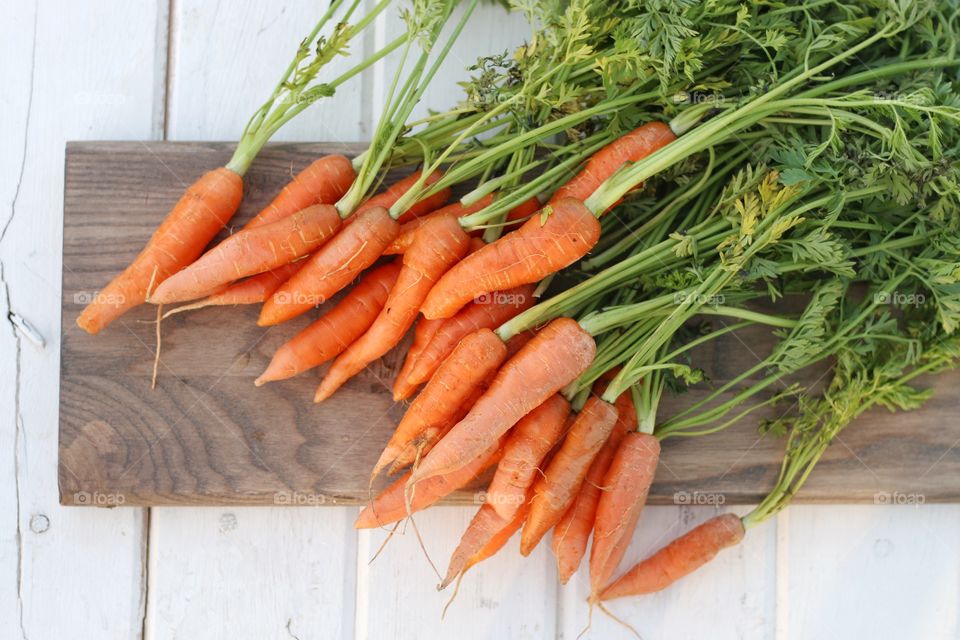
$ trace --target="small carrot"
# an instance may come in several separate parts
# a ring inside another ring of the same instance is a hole
[[[498,515],[505,520],[509,520],[523,504],[529,489],[536,479],[541,464],[549,452],[560,439],[570,412],[570,404],[560,394],[554,394],[538,407],[519,420],[509,432],[504,448],[504,453],[487,490],[487,502]]]
[[[508,212],[505,222],[510,223],[525,220],[542,209],[543,205],[537,197],[533,196],[523,202]]]
[[[374,207],[381,207],[388,209],[400,199],[419,179],[422,172],[419,170],[393,183],[385,191],[373,196],[360,205],[352,217],[347,219],[347,223],[358,213]],[[452,192],[450,188],[444,188],[438,192],[413,204],[407,211],[398,218],[398,222],[403,223],[418,217],[423,216],[440,208],[447,202]],[[425,181],[424,186],[430,186],[439,180],[444,174],[438,170],[431,173]]]
[[[639,563],[601,592],[599,597],[593,596],[592,600],[606,601],[627,596],[648,594],[660,591],[709,562],[723,549],[737,544],[743,539],[745,532],[741,519],[734,514],[723,514],[707,521],[671,542],[646,559]]]
[[[221,306],[255,304],[263,303],[291,276],[299,270],[303,261],[299,261],[238,281],[221,291],[193,304],[186,306]]]
[[[660,451],[659,439],[649,434],[633,431],[625,436],[614,455],[603,481],[603,488],[597,506],[590,560],[590,578],[592,592],[597,593],[608,584],[624,555],[635,530],[646,501],[659,459]]]
[[[335,360],[317,390],[314,401],[321,402],[329,397],[344,383],[372,362],[385,354],[397,345],[412,325],[418,314],[420,305],[437,279],[462,257],[467,252],[470,240],[454,218],[434,218],[427,222],[417,233],[413,244],[403,256],[403,267],[383,309],[369,329]]]
[[[450,318],[440,320],[442,324],[428,344],[418,356],[407,377],[409,384],[420,384],[429,378],[440,363],[464,335],[482,328],[496,328],[532,306],[535,302],[534,294],[535,286],[531,284],[521,286],[510,290],[481,295]]]
[[[468,526],[451,557],[446,575],[438,588],[443,590],[456,578],[478,563],[499,551],[519,528],[525,515],[525,509],[520,509],[517,514],[508,519],[499,515],[488,502],[481,506]]]
[[[606,473],[623,437],[637,427],[637,417],[630,393],[626,391],[614,403],[617,409],[617,421],[610,435],[592,462],[586,476],[574,501],[554,528],[551,545],[557,564],[558,574],[561,584],[566,584],[578,568],[586,552],[596,517],[597,505],[605,487],[603,483]],[[595,393],[603,393],[596,386]]]
[[[313,254],[295,274],[277,290],[263,306],[258,322],[259,326],[271,326],[297,316],[332,297],[351,282],[357,275],[375,262],[380,256],[384,247],[396,236],[400,226],[389,215],[386,209],[375,207],[356,214],[354,223],[344,228],[326,244]]]
[[[394,262],[376,268],[363,277],[353,289],[328,312],[305,328],[278,349],[264,372],[256,379],[255,383],[258,387],[267,382],[289,378],[324,363],[342,352],[370,326],[383,306],[400,270],[400,264]]]
[[[384,254],[388,255],[404,253],[412,243],[417,230],[430,220],[436,217],[450,217],[454,219],[479,211],[492,203],[494,196],[490,194],[467,207],[458,201],[440,208],[426,215],[418,217],[404,223],[398,236],[385,250]]]
[[[543,210],[548,216],[545,222],[542,215],[534,216],[516,230],[504,236],[463,260],[445,274],[431,291],[421,309],[426,318],[451,317],[467,303],[484,293],[507,290],[524,284],[535,283],[581,258],[596,244],[600,235],[599,221],[581,201],[569,198],[559,200]]]
[[[244,226],[243,231],[263,225],[273,223],[314,204],[334,204],[346,193],[356,177],[351,161],[343,155],[333,154],[318,158],[297,174],[287,183],[276,197]]]
[[[653,121],[644,124],[625,135],[620,137],[593,154],[578,174],[558,189],[551,198],[551,203],[567,197],[585,200],[595,192],[600,185],[627,162],[637,162],[677,139],[669,125],[658,121]]]
[[[521,536],[521,553],[526,556],[533,550],[545,534],[558,523],[573,502],[596,455],[611,433],[617,421],[617,411],[614,406],[594,396],[589,399],[571,426],[559,450],[533,488],[530,511]]]
[[[96,334],[127,311],[145,302],[150,287],[157,285],[195,260],[214,236],[223,228],[237,210],[243,194],[243,180],[239,174],[224,166],[207,173],[190,186],[171,210],[140,253],[126,269],[112,280],[81,313],[76,323],[88,333]]]
[[[381,492],[359,515],[354,526],[358,529],[378,527],[398,521],[410,514],[425,509],[445,497],[476,480],[481,474],[498,461],[501,452],[499,442],[495,442],[478,456],[452,473],[433,477],[428,481],[419,484],[413,489],[409,512],[407,508],[407,486],[411,473],[407,473]]]
[[[484,329],[469,335],[460,342],[408,409],[380,457],[373,470],[371,479],[407,449],[415,439],[430,427],[443,425],[469,397],[473,389],[480,385],[486,376],[496,371],[506,357],[507,347],[490,329]]]
[[[264,224],[235,233],[204,254],[190,265],[165,280],[150,297],[150,301],[159,304],[167,304],[195,299],[216,288],[236,280],[283,266],[305,256],[334,236],[342,223],[335,206],[324,204],[310,206],[271,223]]]
[[[434,448],[424,459],[411,478],[411,482],[417,482],[435,475],[449,473],[477,455],[509,429],[520,419],[581,374],[592,362],[596,349],[593,338],[573,319],[559,317],[542,329],[500,369],[486,393],[481,396],[466,417],[457,424]]]

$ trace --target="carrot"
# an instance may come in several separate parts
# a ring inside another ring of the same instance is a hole
[[[373,270],[362,278],[352,290],[328,312],[305,328],[278,349],[264,372],[256,379],[255,383],[258,387],[267,382],[289,378],[319,365],[338,355],[343,351],[371,325],[383,306],[400,270],[399,263],[389,263]]]
[[[464,259],[444,275],[432,290],[423,304],[422,311],[426,318],[450,317],[471,300],[484,293],[509,289],[525,284],[538,282],[546,276],[567,266],[584,256],[599,241],[600,227],[598,220],[582,202],[574,199],[562,199],[543,209],[550,214],[545,223],[540,215],[531,218],[519,228]]]
[[[263,225],[273,223],[314,204],[334,204],[346,193],[356,177],[351,161],[343,155],[331,154],[317,159],[292,178],[274,199],[244,226],[242,230],[247,230]]]
[[[345,228],[309,258],[299,270],[272,295],[263,306],[258,322],[259,326],[271,326],[297,316],[311,308],[331,298],[353,280],[357,275],[376,261],[384,248],[397,234],[399,227],[384,208],[375,207],[356,214],[356,221]]]
[[[481,295],[450,318],[439,320],[442,324],[434,336],[418,356],[407,377],[409,384],[419,384],[427,380],[463,336],[482,328],[496,328],[532,306],[535,302],[534,294],[535,285],[523,285],[510,290]]]
[[[547,454],[560,439],[570,412],[570,405],[562,396],[555,394],[518,421],[510,431],[504,446],[504,453],[487,490],[487,502],[502,519],[509,520],[522,505],[529,488],[534,482],[540,470],[540,466]]]
[[[592,592],[597,593],[609,582],[625,553],[645,505],[650,487],[653,480],[660,454],[659,440],[652,435],[633,431],[624,437],[611,462],[602,484],[603,489],[597,505],[590,559],[590,578]]]
[[[203,296],[206,292],[244,277],[257,274],[288,264],[308,254],[335,234],[341,225],[341,219],[335,207],[327,204],[310,206],[274,222],[239,231],[227,238],[187,267],[165,280],[151,296],[150,302],[164,304],[186,301]]]
[[[413,244],[403,256],[403,266],[384,307],[369,329],[342,354],[338,357],[328,371],[316,393],[314,401],[321,402],[331,396],[344,383],[372,362],[385,354],[397,345],[412,325],[418,314],[420,305],[438,278],[467,252],[470,240],[454,218],[434,218],[425,224],[417,233]]]
[[[508,212],[506,219],[507,223],[525,220],[542,209],[544,205],[534,196],[526,200],[516,207]]]
[[[596,599],[606,601],[626,596],[648,594],[662,590],[710,561],[723,549],[737,544],[743,539],[745,532],[741,519],[734,514],[723,514],[707,521],[681,536],[636,565],[625,574],[604,589]]]
[[[636,412],[629,392],[625,392],[613,403],[617,408],[617,421],[611,434],[603,445],[591,464],[586,476],[574,501],[554,528],[551,544],[556,560],[560,584],[566,584],[578,568],[586,552],[589,540],[594,527],[597,505],[605,486],[603,481],[612,459],[623,437],[638,426]],[[603,393],[595,385],[595,393]]]
[[[469,335],[460,342],[408,409],[380,457],[372,473],[373,478],[413,443],[415,439],[430,427],[441,425],[453,415],[485,377],[496,371],[506,357],[507,347],[490,329],[484,329]]]
[[[501,453],[499,442],[495,442],[476,457],[452,473],[433,477],[428,481],[418,484],[412,492],[409,513],[407,509],[407,484],[411,473],[407,473],[381,492],[359,515],[354,526],[359,529],[377,527],[399,521],[408,515],[431,506],[444,497],[476,480],[484,471],[497,462]]]
[[[593,395],[587,402],[571,426],[559,450],[533,488],[530,511],[521,536],[521,553],[526,556],[535,548],[545,533],[556,525],[573,502],[596,455],[611,433],[617,421],[617,409],[612,405]]]
[[[403,364],[395,377],[393,388],[393,402],[398,402],[409,399],[420,385],[410,383],[407,379],[421,353],[446,320],[440,319],[430,320],[421,317],[414,326],[414,337],[405,357]]]
[[[288,278],[299,270],[303,261],[298,261],[242,280],[201,301],[202,306],[223,306],[261,303],[268,299]]]
[[[568,197],[585,200],[594,193],[601,184],[627,162],[637,162],[676,139],[676,136],[668,125],[662,122],[654,121],[644,124],[625,135],[620,137],[593,154],[578,174],[555,191],[550,201],[552,203]]]
[[[417,181],[423,173],[419,170],[395,182],[383,192],[373,196],[359,206],[354,215],[374,207],[381,207],[388,209],[400,199]],[[403,214],[398,218],[398,222],[402,223],[430,213],[442,207],[450,197],[452,192],[450,188],[445,188],[440,191],[415,203]],[[438,170],[431,173],[425,181],[424,186],[430,186],[439,180],[444,174]]]
[[[492,203],[494,196],[489,194],[472,205],[466,206],[458,201],[438,209],[424,216],[417,217],[403,224],[399,235],[383,253],[387,255],[400,254],[407,250],[412,243],[417,230],[424,225],[427,221],[437,217],[450,217],[454,219],[479,211]]]
[[[88,333],[96,334],[127,311],[145,302],[150,287],[161,282],[195,260],[210,241],[234,215],[241,201],[243,190],[243,181],[240,175],[229,169],[222,167],[207,173],[190,186],[168,214],[160,226],[153,234],[142,251],[124,271],[113,279],[80,314],[76,323]]]
[[[476,564],[493,555],[503,547],[521,525],[525,514],[525,509],[519,510],[517,514],[508,519],[498,514],[489,503],[484,503],[471,521],[451,557],[446,575],[440,585],[440,589],[446,588],[453,580]]]
[[[581,374],[592,362],[596,348],[593,338],[572,319],[558,318],[546,326],[525,345],[499,371],[488,389],[478,400],[471,410],[434,448],[421,463],[411,478],[411,482],[417,482],[435,475],[449,473],[477,455],[514,425],[517,421]]]

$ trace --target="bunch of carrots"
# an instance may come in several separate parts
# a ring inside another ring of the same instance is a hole
[[[788,504],[837,433],[870,406],[912,410],[927,396],[910,385],[917,376],[953,367],[960,352],[953,333],[960,322],[957,229],[960,169],[945,159],[960,148],[960,113],[956,82],[957,3],[904,2],[868,8],[843,1],[749,6],[726,1],[524,3],[533,34],[514,54],[483,57],[466,83],[467,99],[452,109],[415,120],[412,114],[457,37],[468,27],[475,0],[450,24],[454,0],[420,0],[405,14],[406,32],[338,78],[321,84],[316,75],[389,4],[384,0],[351,25],[359,1],[345,8],[336,0],[301,46],[270,99],[254,114],[230,163],[192,184],[133,262],[107,289],[77,320],[93,334],[138,304],[154,303],[159,317],[212,305],[261,304],[259,325],[274,326],[320,306],[324,314],[280,346],[255,385],[279,381],[330,363],[313,399],[320,403],[413,332],[392,396],[410,404],[370,474],[402,474],[362,510],[357,528],[397,524],[493,471],[486,497],[450,560],[442,588],[500,550],[519,530],[521,555],[528,555],[549,532],[561,583],[574,576],[587,552],[592,605],[661,590],[695,570]],[[641,516],[666,438],[710,436],[762,408],[787,399],[796,410],[759,428],[787,438],[782,471],[768,498],[743,519],[729,513],[709,519],[625,572],[620,565]],[[388,55],[398,60],[383,112],[368,149],[355,159],[326,155],[304,169],[261,212],[214,247],[206,248],[240,205],[243,175],[272,133],[302,110]],[[770,327],[778,344],[762,362],[674,416],[659,412],[661,395],[704,382],[691,360],[705,343],[748,327]],[[817,363],[833,363],[832,381],[824,392],[796,385],[766,396],[782,379]],[[907,289],[925,293],[931,303],[921,309],[894,309],[876,293]],[[752,302],[805,293],[802,312],[759,312]],[[383,186],[389,168],[414,165],[415,172]],[[343,12],[329,34],[320,35],[336,12]],[[847,293],[859,287],[870,293],[859,301]]]

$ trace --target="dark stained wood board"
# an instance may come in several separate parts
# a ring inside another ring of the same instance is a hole
[[[74,324],[86,300],[131,261],[187,183],[229,159],[231,145],[218,143],[132,142],[82,142],[67,145],[64,224],[59,483],[62,504],[110,505],[349,504],[368,500],[367,474],[404,409],[392,402],[388,388],[403,356],[400,348],[366,370],[322,406],[310,402],[322,370],[258,388],[252,384],[278,346],[319,314],[319,310],[278,327],[256,327],[257,308],[209,308],[169,318],[163,325],[162,361],[157,389],[149,389],[154,343],[154,309],[145,306],[128,314],[98,336],[89,336]],[[913,413],[870,412],[842,434],[825,456],[797,500],[809,502],[960,501],[960,374],[954,372],[931,381],[937,392],[924,410]],[[650,501],[656,504],[722,501],[728,504],[756,503],[772,487],[780,461],[783,441],[756,435],[757,416],[709,437],[667,440]],[[242,223],[263,206],[292,175],[322,153],[358,151],[358,146],[331,144],[276,144],[265,149],[245,179],[245,201],[235,221]],[[767,330],[745,331],[698,351],[694,364],[705,367],[715,385],[752,366],[770,347]],[[664,401],[663,416],[709,392],[709,385]],[[478,503],[483,494],[475,490],[459,492],[449,502]]]

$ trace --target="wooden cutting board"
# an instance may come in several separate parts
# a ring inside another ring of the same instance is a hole
[[[267,330],[256,325],[256,308],[214,308],[185,313],[164,322],[158,387],[149,388],[155,344],[154,309],[146,306],[129,313],[98,336],[89,336],[75,325],[76,316],[95,292],[131,261],[188,183],[230,158],[230,145],[217,143],[127,142],[82,142],[67,145],[63,247],[63,295],[59,454],[60,499],[64,505],[292,505],[351,504],[368,500],[367,475],[404,408],[392,402],[389,389],[403,354],[399,348],[369,368],[321,406],[310,402],[321,372],[257,388],[252,384],[277,347],[320,313],[316,312]],[[825,456],[799,497],[803,501],[883,502],[954,501],[960,499],[960,372],[936,378],[936,393],[923,412],[893,414],[874,410],[843,432]],[[772,486],[780,463],[783,441],[756,435],[757,415],[711,437],[667,440],[650,501],[657,504],[757,503]],[[244,203],[235,221],[243,222],[260,209],[292,175],[322,153],[356,153],[357,146],[330,144],[277,144],[265,149],[247,175]],[[728,380],[757,362],[771,347],[767,330],[744,331],[697,352],[693,363],[706,369],[714,384]],[[662,411],[665,416],[708,392],[704,387],[664,401]],[[480,489],[459,492],[450,502],[479,503],[484,494]]]

